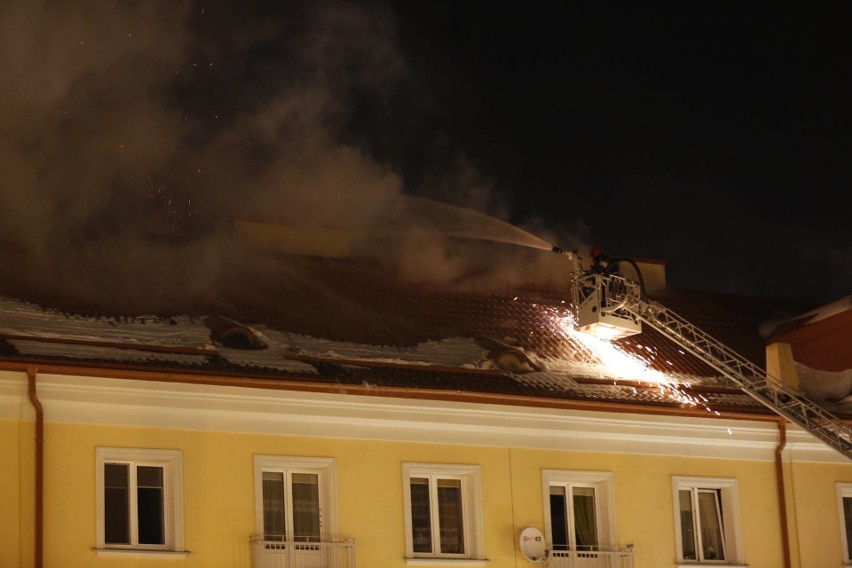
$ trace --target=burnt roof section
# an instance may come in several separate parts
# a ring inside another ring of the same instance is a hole
[[[424,365],[383,364],[369,361],[345,361],[307,357],[298,359],[311,363],[317,372],[282,371],[234,364],[219,356],[208,354],[194,362],[164,361],[141,356],[129,361],[92,357],[83,361],[76,357],[52,356],[26,357],[14,352],[5,341],[0,341],[0,360],[17,360],[39,364],[52,363],[74,367],[85,363],[86,368],[169,373],[172,380],[179,381],[180,373],[188,373],[251,380],[264,379],[279,383],[283,386],[292,381],[309,382],[320,388],[358,387],[358,391],[368,395],[371,390],[396,389],[407,391],[414,397],[433,398],[437,392],[461,397],[465,394],[509,396],[521,401],[527,399],[539,401],[552,400],[555,405],[568,402],[620,404],[627,410],[645,407],[662,411],[685,410],[708,416],[726,413],[744,413],[772,416],[772,412],[726,381],[718,379],[678,385],[675,390],[641,382],[561,376],[534,373],[518,375],[494,369],[437,368]],[[684,397],[695,399],[697,403],[687,401]]]
[[[652,368],[684,379],[676,392],[624,378],[614,379],[604,369],[595,371],[595,359],[564,331],[562,319],[569,314],[567,273],[564,286],[528,284],[477,286],[464,282],[434,283],[407,280],[379,263],[312,257],[290,258],[285,270],[253,275],[252,293],[240,295],[238,285],[227,296],[217,295],[219,301],[199,308],[205,317],[218,348],[202,345],[149,345],[138,339],[75,338],[73,330],[60,337],[47,337],[51,333],[0,333],[0,357],[9,360],[51,360],[59,363],[149,370],[266,377],[284,382],[296,379],[324,384],[369,385],[396,388],[485,393],[671,407],[689,406],[682,395],[701,397],[706,407],[768,414],[767,410],[712,369],[646,325],[642,334],[620,341],[626,351],[641,355]],[[765,366],[764,343],[758,332],[762,323],[795,312],[795,303],[700,292],[666,291],[654,298],[761,367]],[[280,334],[379,347],[371,357],[351,358],[293,349],[291,354],[262,348],[254,352],[294,363],[281,366],[231,356],[224,349],[266,345],[253,328],[258,325]],[[401,363],[395,353],[445,338],[473,338],[496,364],[501,355],[516,356],[519,367],[494,365],[481,368]],[[62,310],[66,318],[90,317],[110,321],[133,321],[125,315],[98,313],[96,306],[81,306],[66,297],[42,306]],[[237,337],[239,345],[228,345],[228,336]],[[52,343],[54,348],[39,350],[38,344]],[[69,346],[68,352],[56,349],[57,343]],[[381,348],[391,349],[383,363]],[[558,362],[570,362],[576,366],[561,367]],[[166,326],[171,316],[162,315]]]

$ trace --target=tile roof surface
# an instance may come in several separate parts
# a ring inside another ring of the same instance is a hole
[[[647,326],[641,334],[619,341],[622,350],[639,357],[652,369],[666,374],[678,385],[674,390],[633,378],[615,375],[563,327],[560,320],[569,314],[569,287],[522,284],[484,290],[464,286],[406,281],[379,265],[337,259],[300,258],[292,279],[257,279],[250,294],[231,296],[226,302],[199,308],[199,314],[136,317],[105,312],[69,299],[55,298],[34,304],[7,298],[0,302],[0,359],[33,360],[123,368],[263,377],[276,381],[301,380],[330,384],[511,395],[522,397],[668,407],[685,407],[681,393],[701,402],[699,410],[723,410],[770,413],[718,373]],[[761,367],[765,366],[763,341],[758,332],[761,324],[782,314],[802,313],[802,305],[726,295],[666,290],[656,299]],[[241,326],[253,332],[246,341],[265,341],[267,349],[230,347],[213,337]],[[499,366],[498,354],[515,353],[518,368]],[[215,326],[204,322],[207,316],[217,317]]]

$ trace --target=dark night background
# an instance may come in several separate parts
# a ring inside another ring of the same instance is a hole
[[[436,199],[494,215],[564,248],[599,246],[614,256],[666,261],[670,287],[764,296],[807,297],[825,304],[852,293],[852,233],[849,210],[852,83],[849,67],[848,13],[841,3],[783,9],[779,3],[692,2],[679,4],[435,2],[361,0],[350,2],[134,2],[80,6],[62,2],[11,2],[0,6],[0,70],[8,84],[0,94],[0,254],[14,254],[5,264],[26,285],[100,298],[110,289],[124,297],[130,285],[152,299],[185,290],[191,304],[222,274],[217,228],[229,217],[263,214],[286,222],[357,227],[371,223],[399,193]],[[166,249],[146,237],[157,224],[186,238],[184,247]]]
[[[819,6],[782,8],[779,3],[681,3],[664,6],[630,3],[536,3],[530,4],[399,2],[394,5],[398,17],[401,46],[416,75],[432,97],[422,112],[435,117],[422,139],[442,134],[465,151],[505,194],[514,223],[541,216],[548,225],[586,226],[588,240],[611,254],[665,260],[672,286],[761,295],[810,295],[829,302],[852,291],[852,234],[848,201],[852,179],[850,166],[852,83],[847,12]],[[415,178],[423,166],[411,150],[406,163]],[[447,159],[427,152],[424,161]]]

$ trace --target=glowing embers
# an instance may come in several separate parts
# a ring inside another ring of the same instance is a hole
[[[612,341],[640,333],[642,331],[627,328],[621,325],[614,325],[605,321],[597,321],[577,328],[579,334],[595,338],[604,341]],[[624,323],[621,320],[618,324]],[[607,317],[603,313],[602,317]]]
[[[605,335],[594,335],[578,328],[572,313],[555,318],[559,332],[566,337],[580,344],[586,352],[590,363],[601,365],[605,368],[607,376],[612,377],[656,384],[673,382],[663,373],[650,367],[650,362],[625,351],[618,345],[610,341]]]
[[[709,413],[720,416],[719,412],[712,409],[707,405],[708,400],[700,395],[693,395],[683,390],[688,387],[665,373],[651,368],[651,362],[635,354],[629,353],[617,344],[581,331],[577,328],[575,316],[570,310],[559,311],[548,309],[547,313],[552,324],[552,331],[565,341],[580,346],[587,363],[601,368],[602,376],[612,380],[616,383],[620,380],[629,381],[633,383],[643,383],[659,391],[660,398],[675,401],[686,406],[703,408]],[[639,394],[634,387],[634,393]]]
[[[650,367],[650,362],[626,352],[618,345],[612,342],[605,336],[596,336],[573,328],[571,334],[572,338],[582,344],[594,357],[600,364],[604,365],[609,376],[636,381],[652,383],[668,383],[673,382],[663,373]]]

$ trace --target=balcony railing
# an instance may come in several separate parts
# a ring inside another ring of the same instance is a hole
[[[254,535],[251,540],[252,546],[252,568],[355,568],[355,545],[354,540],[349,540],[337,542],[301,542],[264,540],[263,536]]]
[[[627,549],[621,550],[558,550],[548,549],[546,567],[551,568],[633,568],[632,546]]]

